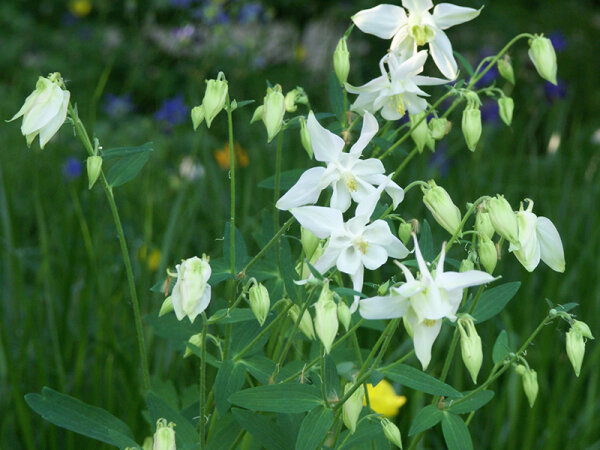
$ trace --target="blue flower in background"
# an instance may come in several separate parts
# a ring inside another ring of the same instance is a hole
[[[498,78],[499,74],[495,63],[494,66],[487,71],[475,85],[477,87],[481,87],[490,85],[494,81]],[[480,51],[480,59],[478,63],[472,68],[475,69],[485,57],[496,55],[493,51],[487,48]],[[488,61],[482,65],[483,69],[489,65],[490,61]]]
[[[230,22],[230,19],[228,15],[220,4],[214,4],[209,1],[206,5],[195,10],[192,14],[193,17],[201,20],[204,24],[209,25],[226,24]]]
[[[178,8],[188,8],[193,2],[193,0],[170,0],[171,7],[172,6]]]
[[[125,116],[133,111],[134,107],[131,94],[126,94],[119,96],[114,94],[108,93],[105,100],[103,107],[104,112],[111,118],[121,118]]]
[[[170,99],[163,101],[159,109],[155,112],[154,117],[157,121],[165,122],[171,127],[175,126],[182,123],[188,119],[190,109],[183,100],[183,95],[180,94]]]
[[[74,157],[69,157],[64,163],[62,167],[63,175],[67,181],[72,181],[80,177],[83,171],[83,166],[82,162],[78,159]]]
[[[440,142],[437,147],[435,151],[428,161],[429,168],[439,171],[439,173],[442,177],[446,177],[448,173],[451,161],[447,153],[448,149],[446,142]]]
[[[261,4],[256,2],[253,2],[242,5],[240,9],[238,15],[238,19],[239,23],[244,24],[255,22],[260,20],[263,12],[263,8]]]
[[[560,79],[557,79],[557,86],[549,82],[544,82],[544,88],[545,94],[548,100],[552,102],[563,99],[566,97],[568,91],[566,82]]]
[[[493,100],[484,100],[482,105],[480,109],[481,113],[482,123],[495,126],[499,123],[500,116],[499,115],[499,108],[497,102]]]
[[[559,31],[556,31],[551,33],[547,36],[550,40],[556,52],[561,52],[567,49],[568,44],[567,39],[563,33]]]

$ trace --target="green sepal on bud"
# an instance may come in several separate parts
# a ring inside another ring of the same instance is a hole
[[[499,113],[500,117],[504,123],[508,126],[510,126],[512,122],[513,113],[514,109],[514,100],[510,97],[502,96],[498,101]]]
[[[490,220],[495,231],[506,240],[516,245],[519,245],[518,236],[518,227],[516,215],[507,200],[502,195],[498,195],[495,197],[491,198],[486,201],[486,209],[489,215]]]
[[[594,339],[594,338],[588,325],[581,321],[574,320],[569,331],[566,334],[566,347],[567,355],[572,365],[577,377],[579,377],[585,353],[585,338]]]
[[[461,261],[459,268],[459,272],[467,272],[471,270],[474,270],[474,265],[473,261],[469,258],[466,258]]]
[[[515,83],[514,70],[510,58],[507,54],[497,62],[498,71],[502,77],[514,85]]]
[[[330,353],[332,345],[339,327],[337,312],[337,306],[333,299],[333,293],[329,288],[329,282],[325,280],[318,300],[315,306],[315,315],[314,326],[316,333],[323,345],[327,354]]]
[[[423,188],[423,201],[425,205],[430,211],[437,222],[452,235],[459,232],[461,224],[461,214],[459,209],[453,202],[451,198],[445,189],[438,185],[433,181],[429,181],[431,188]]]
[[[538,35],[529,41],[529,46],[530,46],[528,54],[538,73],[541,77],[555,85],[557,85],[557,81],[556,77],[557,71],[556,53],[550,39],[546,38],[541,35]]]
[[[174,432],[175,423],[170,422],[168,424],[166,419],[161,418],[157,421],[156,430],[153,440],[154,442],[153,446],[153,450],[176,450],[175,430]]]
[[[481,339],[476,330],[472,317],[468,316],[464,316],[459,319],[457,323],[461,338],[460,341],[462,357],[465,366],[469,372],[474,383],[477,384],[477,377],[481,367],[483,359]]]
[[[491,239],[484,234],[480,234],[478,238],[478,254],[480,262],[488,273],[492,274],[496,266],[498,259],[498,252],[494,243]]]
[[[202,348],[202,333],[198,333],[198,334],[193,335],[188,339],[188,343],[196,347],[201,348]],[[183,357],[186,358],[193,354],[193,352],[186,346],[185,352]]]
[[[159,311],[159,317],[160,317],[173,311],[174,309],[171,296],[168,296],[163,302]]]
[[[350,431],[352,435],[355,431],[358,420],[363,407],[364,390],[364,386],[361,384],[346,401],[342,406],[343,412],[343,421],[345,425]],[[345,385],[344,394],[348,393],[353,384],[354,383],[349,383]]]
[[[442,139],[448,132],[450,127],[449,126],[449,121],[445,118],[434,118],[429,121],[428,127],[429,125],[430,134],[433,139],[438,140]]]
[[[297,109],[297,104],[304,104],[304,105],[308,104],[308,98],[304,90],[300,87],[296,87],[296,88],[288,92],[285,96],[285,107],[287,112],[295,112]]]
[[[304,253],[305,258],[310,261],[318,247],[320,242],[320,239],[307,229],[301,226],[301,242]]]
[[[386,418],[382,418],[381,423],[385,437],[392,443],[392,444],[401,449],[403,448],[402,443],[401,434],[399,429],[396,425]]]
[[[224,107],[225,105],[228,93],[228,83],[223,72],[219,72],[217,79],[206,80],[206,89],[202,104],[202,110],[203,118],[206,122],[208,128],[210,128],[211,124],[214,119]],[[197,126],[193,116],[192,117],[195,128],[202,122],[201,114],[198,110],[196,113]]]
[[[481,208],[478,208],[475,219],[475,224],[474,229],[478,234],[487,236],[490,239],[492,239],[495,233],[495,231],[490,219],[489,214]]]
[[[430,130],[428,126],[426,116],[427,114],[424,110],[423,112],[409,116],[411,130],[411,136],[420,154],[427,145],[433,152],[435,147],[435,143]]]
[[[262,120],[263,115],[264,107],[265,106],[261,105],[257,107],[254,112],[250,122],[251,124],[256,122],[260,120]]]
[[[351,321],[351,314],[350,309],[344,301],[340,299],[337,304],[337,317],[339,321],[347,332],[349,328]]]
[[[347,46],[347,39],[344,35],[339,41],[335,49],[333,56],[333,64],[335,73],[338,80],[341,86],[344,86],[348,78],[350,67],[350,63],[349,52]]]
[[[101,156],[98,155],[88,156],[86,163],[88,178],[88,188],[92,190],[92,188],[99,177],[102,171],[102,165],[103,161]]]
[[[300,117],[300,133],[301,143],[303,147],[311,159],[313,158],[313,151],[311,138],[306,123],[306,117]]]
[[[537,378],[537,374],[535,370],[529,368],[524,365],[519,364],[515,368],[515,372],[522,377],[522,385],[530,407],[533,407],[538,393],[539,388]]]
[[[481,112],[478,107],[468,107],[463,111],[462,120],[462,131],[468,148],[471,152],[475,151],[477,145],[480,139],[482,132]]]
[[[191,117],[193,124],[193,128],[195,131],[202,122],[203,122],[204,118],[204,108],[200,105],[193,108],[192,107],[191,113]]]
[[[266,128],[268,136],[268,143],[270,143],[274,137],[278,134],[282,126],[284,115],[286,111],[285,98],[282,93],[282,89],[280,85],[277,85],[272,88],[267,88],[267,93],[264,99],[262,115],[262,120]]]
[[[413,227],[411,223],[404,222],[399,225],[398,230],[398,235],[401,241],[405,244],[410,240],[412,232],[413,232]]]
[[[270,309],[270,301],[269,292],[263,284],[259,283],[255,283],[249,290],[249,301],[251,309],[255,316],[261,327],[263,326]]]
[[[315,333],[312,320],[309,311],[305,310],[300,321],[299,326],[300,331],[310,340],[315,340]],[[288,311],[288,315],[295,324],[300,314],[300,309],[297,305],[293,305]]]
[[[153,450],[154,442],[152,436],[147,436],[144,440],[142,446],[142,450]]]

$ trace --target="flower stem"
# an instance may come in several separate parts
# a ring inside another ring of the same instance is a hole
[[[207,317],[205,312],[202,312],[203,325],[201,339],[201,356],[200,379],[200,401],[199,434],[200,448],[204,450],[205,444],[205,440],[204,438],[205,432],[206,398],[205,397],[206,369],[206,337],[208,325]]]
[[[231,105],[228,92],[226,100],[227,104],[226,111],[227,111],[228,127],[229,152],[230,156],[230,271],[233,277],[236,272],[235,265],[235,154],[234,150],[233,127]],[[231,296],[228,301],[231,305],[232,298]]]
[[[275,206],[279,198],[280,192],[281,161],[283,131],[280,131],[277,138],[276,158],[275,169],[274,189],[273,204],[273,230],[279,229],[279,209]],[[280,253],[278,245],[275,249],[276,257],[276,264],[279,272],[280,270]]]

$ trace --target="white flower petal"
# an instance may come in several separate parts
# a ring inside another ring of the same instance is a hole
[[[340,252],[340,253],[336,262],[336,266],[340,271],[348,274],[352,274],[356,272],[362,266],[361,255],[353,246],[349,246]]]
[[[432,278],[426,263],[423,257],[419,247],[417,239],[415,234],[413,234],[414,246],[415,255],[418,263],[420,273],[423,279],[431,280]]]
[[[486,272],[474,270],[463,272],[458,272],[450,271],[436,276],[436,284],[440,287],[448,291],[456,289],[462,289],[483,284],[489,283],[495,280],[495,278]]]
[[[424,86],[435,85],[440,85],[449,83],[449,82],[453,80],[449,80],[441,78],[425,76],[420,75],[416,75],[412,80],[415,84]]]
[[[399,296],[404,297],[408,299],[413,296],[423,291],[427,287],[418,280],[414,280],[414,277],[412,280],[408,281],[400,286],[390,290]]]
[[[430,42],[430,50],[435,63],[444,76],[453,81],[457,76],[457,64],[453,55],[451,43],[444,32],[438,29],[435,34],[434,40]]]
[[[400,296],[393,296],[378,296],[366,299],[361,299],[359,302],[359,312],[362,317],[369,320],[390,319],[402,317],[406,314],[409,304],[407,299]]]
[[[386,98],[386,101],[381,110],[381,115],[385,120],[392,121],[400,120],[404,116],[400,114],[396,105],[392,98]]]
[[[211,286],[208,284],[206,284],[201,300],[197,303],[194,309],[187,314],[189,319],[192,324],[199,313],[200,314],[208,307],[211,297]]]
[[[404,25],[399,28],[393,38],[390,46],[390,50],[396,55],[404,55],[407,57],[409,57],[416,53],[417,49],[416,41],[409,35],[408,30],[408,25]]]
[[[427,59],[428,52],[425,50],[421,50],[414,55],[409,58],[395,67],[391,72],[392,79],[402,79],[411,74],[415,75],[423,70],[423,67]]]
[[[61,108],[63,103],[63,98],[67,91],[63,91],[58,85],[54,85],[46,89],[40,96],[39,101],[34,104],[24,117],[21,129],[22,134],[30,134],[38,130],[39,130],[47,124],[57,115]]]
[[[431,349],[441,329],[442,321],[438,320],[431,324],[421,323],[412,325],[413,333],[413,338],[415,353],[421,363],[424,371],[426,370],[431,360]]]
[[[377,121],[373,115],[367,111],[363,117],[363,124],[359,138],[350,149],[349,153],[354,154],[361,155],[363,150],[371,140],[377,133],[379,129],[379,126]]]
[[[355,273],[350,275],[353,283],[353,289],[358,292],[362,292],[363,283],[364,275],[364,268],[361,264]],[[354,296],[354,301],[350,308],[351,313],[354,313],[358,307],[359,298],[358,294]]]
[[[443,30],[451,27],[471,20],[475,18],[479,15],[481,10],[445,3],[441,3],[436,5],[433,12],[433,18],[437,27]]]
[[[382,266],[387,261],[388,257],[387,251],[382,247],[378,245],[374,244],[369,244],[366,253],[362,255],[362,262],[365,267],[370,270],[375,270]]]
[[[559,233],[553,223],[545,217],[540,216],[537,219],[536,229],[541,253],[541,259],[552,269],[558,272],[564,272],[565,268],[565,262],[563,246]]]
[[[362,178],[366,181],[370,182],[369,176],[375,174],[382,174],[386,171],[383,164],[380,159],[374,158],[370,158],[365,160],[358,160],[353,164],[352,169],[353,174]]]
[[[63,124],[66,118],[70,96],[70,91],[64,91],[63,97],[62,104],[57,114],[43,127],[40,130],[39,137],[40,135],[40,147],[43,149],[46,143],[53,137]]]
[[[427,11],[433,7],[433,4],[431,0],[402,0],[402,5],[411,12],[415,12],[418,13]]]
[[[327,238],[334,232],[343,229],[343,218],[342,214],[339,210],[332,208],[317,206],[302,206],[304,207],[292,208],[290,211],[302,226],[310,231],[321,239]]]
[[[308,114],[307,127],[311,140],[314,155],[316,160],[324,162],[328,162],[337,159],[338,155],[341,153],[344,146],[344,140],[340,137],[332,133],[328,130],[320,125],[312,111]]]
[[[396,5],[382,4],[372,8],[360,11],[351,18],[358,28],[365,33],[372,34],[383,39],[390,39],[407,20],[406,11],[402,8]]]
[[[339,179],[333,186],[333,193],[331,198],[330,205],[333,208],[340,210],[341,212],[345,212],[349,208],[351,204],[351,197],[350,192],[343,179]]]
[[[390,84],[387,76],[381,76],[372,80],[361,86],[356,87],[351,85],[347,83],[345,85],[347,92],[355,94],[371,93],[375,93],[386,87]]]
[[[304,172],[296,183],[276,202],[276,207],[281,210],[288,210],[295,207],[316,203],[320,194],[324,187],[321,182],[326,169],[323,167],[314,167]]]
[[[410,115],[415,115],[426,110],[428,105],[426,100],[417,96],[417,95],[410,93],[406,93],[405,96],[408,105],[407,109]]]

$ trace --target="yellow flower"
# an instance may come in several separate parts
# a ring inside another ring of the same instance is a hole
[[[156,271],[160,263],[161,255],[161,251],[155,248],[150,250],[145,244],[138,250],[138,256],[141,261],[146,263],[146,265],[149,271]]]
[[[383,379],[375,387],[371,384],[366,385],[371,409],[376,413],[381,414],[386,417],[390,418],[398,415],[399,410],[406,402],[406,397],[397,395],[393,387],[387,380]],[[363,404],[366,405],[366,396],[363,400]]]
[[[91,11],[92,7],[92,3],[88,0],[73,0],[69,2],[69,9],[72,14],[78,17],[83,17],[88,15]]]
[[[215,151],[213,155],[215,159],[218,164],[222,169],[226,170],[230,168],[230,157],[229,144],[227,143],[220,149]],[[249,159],[248,154],[238,143],[234,143],[234,147],[235,163],[236,167],[247,167],[249,163]]]

